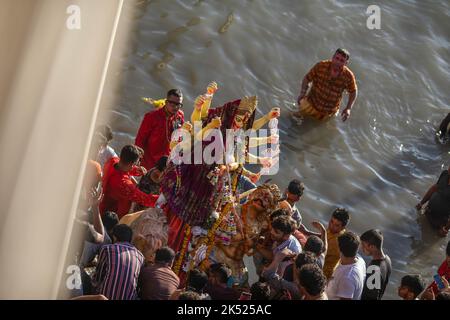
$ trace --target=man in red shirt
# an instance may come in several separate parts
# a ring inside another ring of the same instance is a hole
[[[440,266],[437,272],[438,275],[444,278],[448,281],[450,282],[450,241],[449,241],[446,248],[446,258]],[[439,294],[439,290],[435,281],[430,285],[435,295]]]
[[[102,215],[107,211],[115,212],[119,218],[129,213],[132,201],[147,207],[153,207],[157,199],[158,195],[149,195],[139,190],[130,176],[139,176],[144,174],[143,170],[138,165],[141,153],[135,145],[125,145],[120,154],[120,158],[114,157],[109,160],[105,165],[104,170],[104,174],[102,182],[103,190],[103,196],[99,207]]]
[[[168,91],[165,104],[162,108],[150,112],[145,115],[135,139],[135,144],[144,150],[144,157],[142,165],[148,170],[154,167],[157,161],[163,156],[169,156],[170,152],[170,144],[172,133],[175,130],[181,127],[184,122],[184,113],[179,109],[183,107],[183,95],[179,89],[172,89]]]

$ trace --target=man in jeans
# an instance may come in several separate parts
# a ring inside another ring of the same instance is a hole
[[[360,300],[363,289],[366,272],[366,266],[364,260],[359,256],[357,256],[358,249],[360,244],[360,240],[358,236],[352,232],[348,231],[338,237],[338,244],[340,252],[340,263],[334,272],[332,277],[329,282],[327,287],[326,292],[330,300]]]

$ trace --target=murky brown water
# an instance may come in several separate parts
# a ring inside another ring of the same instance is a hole
[[[437,238],[418,223],[414,206],[430,185],[434,183],[442,169],[449,165],[449,148],[434,143],[434,129],[449,110],[450,67],[450,4],[445,1],[406,1],[384,2],[381,6],[381,30],[366,29],[366,10],[371,1],[272,1],[266,0],[200,1],[141,1],[134,16],[135,26],[127,55],[113,57],[123,63],[119,103],[113,107],[111,124],[115,133],[114,147],[118,150],[125,144],[132,142],[143,116],[150,108],[139,101],[142,96],[161,98],[172,87],[181,88],[185,95],[186,115],[190,115],[193,99],[202,92],[210,81],[215,80],[220,86],[212,105],[218,105],[246,94],[258,94],[260,115],[275,105],[281,106],[281,170],[273,179],[283,188],[291,178],[301,178],[307,186],[301,205],[307,225],[314,219],[328,221],[330,213],[336,205],[347,207],[353,215],[348,229],[361,233],[373,227],[381,228],[385,235],[385,249],[392,259],[394,271],[385,298],[395,298],[399,279],[406,273],[420,273],[429,280],[444,257],[446,240]],[[359,95],[349,121],[343,123],[337,118],[323,124],[305,123],[299,126],[288,114],[298,94],[301,79],[317,61],[329,58],[337,47],[346,47],[351,53],[350,67],[357,77]]]

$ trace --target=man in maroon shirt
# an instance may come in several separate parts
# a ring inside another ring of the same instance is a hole
[[[184,122],[184,113],[180,110],[183,106],[183,97],[182,92],[178,89],[172,89],[168,91],[165,104],[162,108],[147,113],[144,117],[135,139],[135,144],[144,150],[144,157],[142,165],[148,170],[154,167],[157,161],[163,156],[169,156],[170,152],[170,142],[173,131],[181,127]]]
[[[175,253],[170,247],[162,247],[155,252],[155,264],[147,266],[142,270],[140,277],[141,297],[142,300],[168,300],[171,295],[176,291],[180,283],[179,277],[173,272],[172,267],[175,257]]]

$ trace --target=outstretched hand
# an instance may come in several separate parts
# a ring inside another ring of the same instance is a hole
[[[212,119],[210,123],[210,127],[216,129],[221,127],[221,121],[220,117],[216,117]]]
[[[269,120],[280,117],[281,113],[280,109],[279,107],[276,107],[272,108],[270,112],[267,115],[267,117]]]
[[[194,106],[196,110],[200,111],[205,101],[205,97],[204,95],[201,95],[197,96],[197,97],[194,102]]]
[[[320,231],[322,235],[323,234],[326,233],[326,229],[324,225],[321,222],[317,221],[313,221],[312,224],[312,226]]]
[[[182,125],[182,129],[186,130],[187,131],[191,132],[193,128],[192,124],[188,121],[186,122]]]
[[[218,86],[216,82],[214,81],[210,83],[207,88],[207,93],[212,95],[213,94],[218,90]]]
[[[269,138],[269,143],[274,144],[278,143],[279,141],[279,135],[273,134],[275,135],[271,135]]]
[[[261,165],[265,168],[270,168],[272,166],[273,162],[272,158],[268,157],[264,157],[262,158],[261,159]]]
[[[91,207],[98,207],[99,204],[102,198],[103,193],[99,191],[94,187],[93,186],[90,190],[88,198],[88,206]]]

